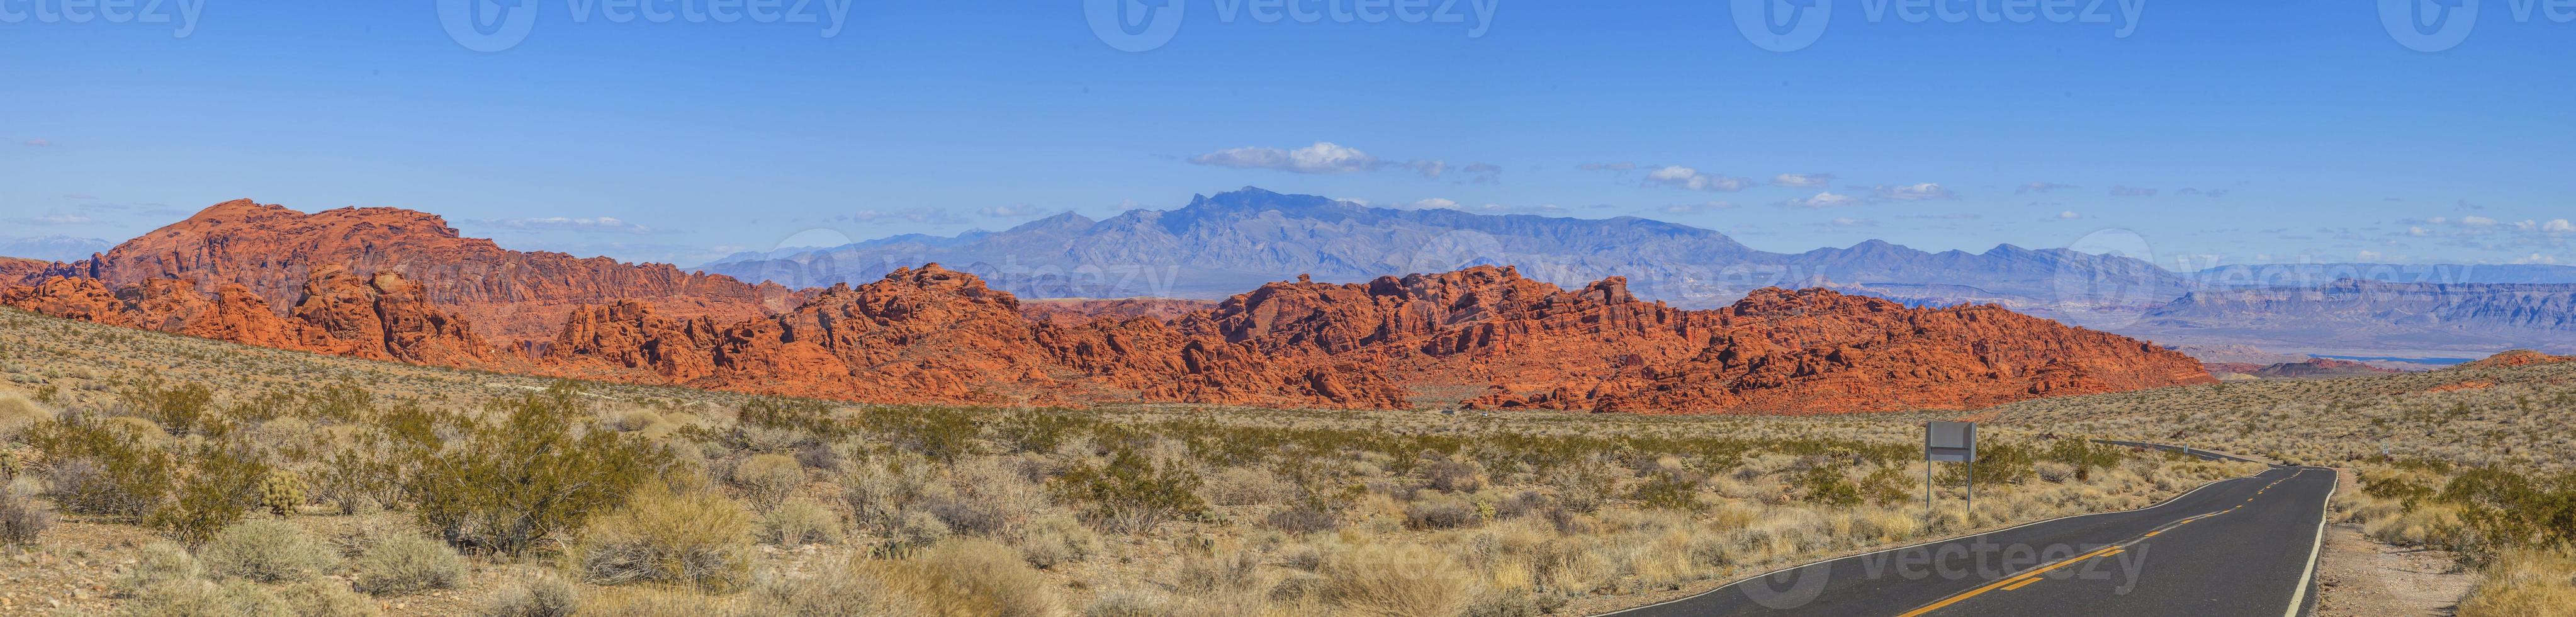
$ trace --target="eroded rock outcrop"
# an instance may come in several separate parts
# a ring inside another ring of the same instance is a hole
[[[152,231],[88,260],[52,268],[52,275],[97,278],[113,289],[159,279],[184,279],[210,290],[227,283],[241,285],[280,311],[294,307],[307,293],[305,285],[320,268],[337,267],[364,280],[390,271],[419,286],[418,296],[488,329],[485,334],[507,340],[547,340],[557,333],[574,307],[632,300],[651,303],[662,313],[679,317],[708,316],[724,323],[748,319],[789,305],[789,292],[782,287],[748,285],[728,277],[686,273],[666,264],[626,264],[602,257],[578,258],[563,253],[511,251],[485,239],[464,238],[437,215],[394,208],[344,208],[310,213],[240,199],[212,206],[183,221]]]
[[[0,304],[62,317],[261,346],[372,359],[457,367],[482,367],[493,352],[464,319],[445,312],[424,298],[419,287],[390,272],[363,279],[342,269],[326,267],[314,272],[304,286],[305,292],[285,317],[280,315],[259,295],[243,285],[225,283],[209,294],[187,279],[152,279],[114,290],[97,278],[52,277],[33,286],[17,287],[0,294]]]

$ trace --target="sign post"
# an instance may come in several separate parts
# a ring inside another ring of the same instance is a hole
[[[1933,478],[1930,463],[1941,462],[1955,462],[1966,463],[1969,467],[1967,501],[1969,509],[1973,513],[1973,466],[1976,456],[1976,424],[1972,422],[1936,422],[1926,423],[1925,455],[1927,463],[1926,478],[1926,503],[1927,521],[1933,516],[1932,507]]]

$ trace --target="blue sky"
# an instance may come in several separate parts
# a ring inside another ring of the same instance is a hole
[[[501,26],[452,36],[437,2],[258,3],[221,0],[146,0],[166,21],[127,16],[68,23],[63,0],[0,1],[0,236],[130,237],[219,201],[247,197],[309,211],[352,205],[424,209],[507,246],[691,264],[729,252],[906,233],[997,229],[1068,209],[1098,217],[1248,185],[1401,206],[1600,217],[1638,215],[1718,229],[1760,249],[1794,251],[1877,238],[1926,249],[2078,245],[2135,234],[2163,265],[2287,261],[2576,262],[2566,218],[2576,217],[2575,24],[2517,15],[2517,0],[2487,0],[2463,40],[2392,35],[2374,2],[2307,0],[2226,3],[2138,0],[2102,2],[2103,23],[1984,21],[2008,0],[1941,0],[1963,23],[1907,19],[1905,1],[1835,0],[1821,36],[1796,51],[1767,51],[1741,32],[1729,3],[1457,1],[1444,20],[1409,21],[1368,0],[1297,0],[1316,24],[1249,0],[1179,0],[1177,29],[1159,46],[1095,31],[1083,2],[782,2],[767,19],[700,0],[643,2],[670,19],[620,22],[617,0],[519,0],[524,38]],[[1379,24],[1334,15],[1389,11]]]

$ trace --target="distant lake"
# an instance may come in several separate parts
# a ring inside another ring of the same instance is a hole
[[[2355,361],[2377,361],[2400,362],[2439,365],[2455,365],[2475,361],[2477,358],[2417,358],[2324,355],[2316,355],[2316,357]]]

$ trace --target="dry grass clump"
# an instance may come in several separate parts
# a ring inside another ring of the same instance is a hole
[[[396,596],[454,587],[467,570],[463,560],[444,543],[411,534],[396,534],[377,541],[366,547],[354,563],[357,589],[376,596]]]
[[[22,483],[0,479],[0,547],[34,544],[40,534],[52,527],[57,516],[49,505],[36,499],[30,483]]]
[[[8,442],[28,428],[40,422],[54,418],[57,414],[53,409],[14,393],[0,393],[0,443]]]
[[[797,498],[784,501],[759,517],[758,534],[761,542],[788,547],[795,547],[810,544],[835,544],[840,540],[843,523],[839,515],[820,503],[810,499]]]
[[[758,613],[806,616],[857,615],[1044,617],[1059,614],[1063,609],[1050,585],[1007,547],[984,539],[960,538],[939,544],[906,559],[888,560],[855,556],[837,561],[805,576],[766,580],[757,591]]]
[[[727,591],[748,583],[751,571],[752,515],[739,503],[717,493],[702,491],[678,492],[655,483],[634,496],[625,507],[593,520],[572,552],[578,569],[587,582],[605,585],[647,581],[683,584],[710,591]]]
[[[1329,557],[1317,573],[1322,577],[1316,588],[1318,595],[1345,614],[1380,617],[1420,617],[1455,615],[1464,609],[1474,588],[1475,576],[1445,552],[1417,546],[1373,545],[1360,547]]]
[[[579,591],[562,579],[546,575],[538,575],[500,589],[484,599],[476,609],[476,614],[485,617],[569,617],[576,613],[581,604]]]
[[[226,527],[200,550],[198,557],[210,574],[223,577],[235,577],[263,583],[295,582],[305,580],[329,571],[339,563],[338,553],[299,527],[277,520],[249,520]]]
[[[2576,557],[2562,551],[2520,550],[2506,553],[2484,571],[2477,585],[2460,605],[2458,614],[2462,617],[2563,617],[2576,615]]]

